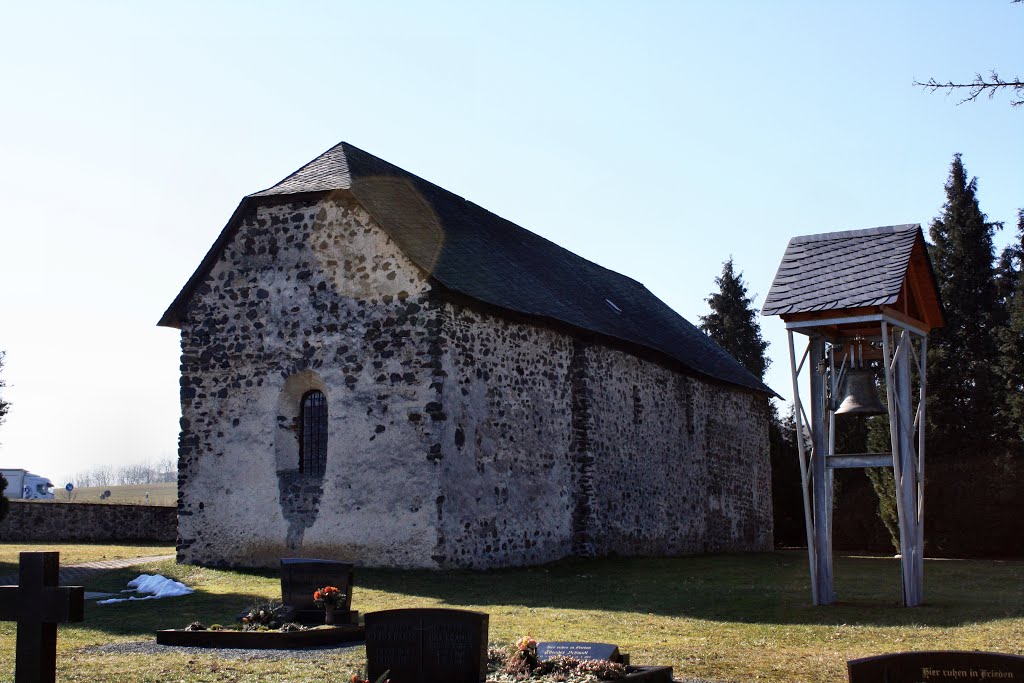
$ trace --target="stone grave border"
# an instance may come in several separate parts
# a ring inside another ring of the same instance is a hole
[[[627,674],[625,678],[619,680],[631,681],[635,683],[673,683],[673,668],[670,666],[633,666],[627,666]]]
[[[360,625],[341,625],[330,627],[320,627],[303,631],[245,631],[223,630],[214,631],[206,630],[165,629],[156,632],[156,642],[161,645],[211,648],[266,649],[301,649],[321,647],[362,641],[364,637],[364,628]]]
[[[161,645],[210,648],[264,649],[304,649],[344,644],[364,640],[365,628],[358,623],[358,612],[346,608],[339,615],[340,621],[331,626],[319,626],[302,631],[259,630],[243,631],[229,629],[211,630],[164,629],[156,632],[157,643]],[[344,573],[343,582],[331,577],[316,577],[322,581],[341,583],[346,595],[345,607],[350,607],[353,584],[353,564],[313,558],[282,558],[280,561],[283,611],[278,614],[283,621],[295,621],[305,625],[322,624],[324,612],[320,609],[299,609],[312,606],[312,588],[308,591],[309,599],[297,607],[288,603],[295,589],[296,572],[299,582],[309,578],[311,567]]]

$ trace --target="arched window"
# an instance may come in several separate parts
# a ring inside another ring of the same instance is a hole
[[[313,390],[304,394],[301,401],[299,470],[304,473],[316,475],[323,475],[326,463],[327,445],[328,413],[326,397],[321,391]]]

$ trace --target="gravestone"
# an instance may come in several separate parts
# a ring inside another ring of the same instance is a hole
[[[365,635],[368,678],[373,682],[387,670],[391,680],[403,683],[479,683],[485,680],[487,660],[487,639],[489,618],[487,614],[463,610],[431,608],[426,610],[413,608],[372,612],[365,615]]]
[[[15,671],[15,683],[53,683],[56,677],[56,639],[58,623],[79,622],[84,619],[84,588],[80,586],[58,587],[59,552],[21,552],[19,558],[19,585],[0,587],[0,621],[17,621],[17,635]]]
[[[850,683],[987,683],[997,681],[1024,682],[1024,657],[1004,654],[979,652],[933,651],[897,653],[848,661],[848,679]]]
[[[345,595],[345,600],[337,607],[336,624],[347,624],[356,623],[359,614],[351,611],[351,603],[353,583],[353,564],[321,559],[297,558],[282,558],[280,562],[280,568],[283,605],[294,610],[294,615],[289,614],[286,620],[293,620],[305,624],[324,624],[324,610],[316,606],[312,595],[317,589],[330,585],[339,588]]]
[[[538,660],[545,661],[557,656],[570,657],[581,661],[598,660],[608,661],[616,663],[628,664],[628,656],[620,653],[616,645],[605,643],[577,642],[538,642],[537,647]]]

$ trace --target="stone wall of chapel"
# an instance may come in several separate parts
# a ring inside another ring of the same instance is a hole
[[[558,330],[448,303],[443,308],[442,334],[448,339],[444,360],[445,378],[440,397],[442,432],[439,454],[441,495],[437,508],[439,536],[435,558],[440,565],[482,568],[543,563],[573,554],[653,556],[720,551],[771,550],[772,520],[767,433],[768,406],[765,397],[692,378],[652,361]]]
[[[425,274],[409,261],[363,209],[338,197],[329,200],[260,207],[245,220],[193,298],[182,325],[181,428],[179,448],[178,561],[214,565],[275,566],[280,556],[322,556],[371,564],[424,566],[432,564],[438,478],[435,458],[442,424],[431,419],[443,345]],[[297,416],[287,407],[303,382],[326,391],[329,414],[327,466],[321,478],[297,471]]]
[[[592,461],[582,475],[589,495],[580,501],[587,531],[585,538],[578,539],[578,551],[586,554],[665,555],[719,551],[771,550],[773,542],[768,443],[768,407],[766,397],[693,378],[621,351],[598,345],[589,345],[580,363],[585,366],[588,430]]]
[[[444,368],[448,374],[441,399],[444,429],[439,457],[442,492],[437,508],[439,531],[438,562],[443,565],[480,568],[540,564],[571,554],[576,480],[572,448],[571,386],[568,377],[574,343],[570,336],[543,326],[523,323],[449,303],[444,306],[442,330],[448,342]]]
[[[182,325],[181,430],[179,449],[178,558],[183,562],[215,565],[276,566],[279,557],[302,555],[389,566],[481,568],[544,563],[569,555],[663,555],[722,550],[767,550],[772,546],[766,398],[688,377],[666,367],[551,326],[517,320],[431,289],[431,283],[359,205],[337,198],[260,207],[246,218],[193,298]],[[326,393],[329,413],[327,466],[321,477],[298,472],[297,406],[304,392],[315,388]]]

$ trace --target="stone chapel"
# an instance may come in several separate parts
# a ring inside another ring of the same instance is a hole
[[[194,273],[158,323],[181,333],[178,561],[217,566],[275,566],[281,556],[315,556],[375,566],[490,568],[544,563],[571,555],[659,556],[719,551],[769,551],[773,541],[768,442],[769,388],[637,281],[600,267],[416,175],[342,142],[268,189],[245,196]]]

